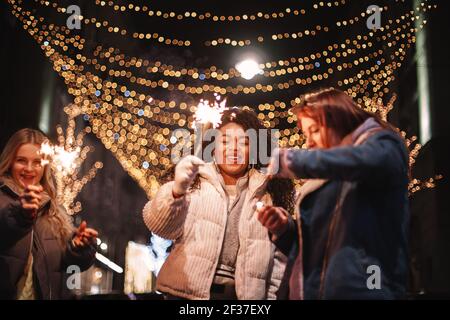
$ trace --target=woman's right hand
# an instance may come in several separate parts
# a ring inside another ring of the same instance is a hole
[[[89,246],[89,245],[95,247],[97,242],[98,232],[97,230],[91,228],[87,228],[87,224],[86,221],[82,221],[82,222],[76,231],[74,236],[72,240],[72,245],[76,248],[83,248]]]
[[[268,229],[270,233],[278,237],[280,236],[287,230],[289,222],[288,216],[289,214],[284,208],[280,207],[269,206],[265,206],[260,209],[257,209],[258,213],[258,219],[262,225]]]
[[[198,173],[199,166],[205,164],[204,161],[197,157],[190,155],[180,160],[175,169],[175,178],[172,192],[175,197],[179,197],[185,194],[189,188],[192,184],[195,178]]]
[[[43,188],[40,186],[28,185],[20,196],[19,198],[22,206],[28,217],[32,219],[36,218],[42,199],[41,194],[43,192]]]

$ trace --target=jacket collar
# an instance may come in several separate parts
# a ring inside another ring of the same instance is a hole
[[[210,162],[199,167],[199,175],[204,179],[211,183],[218,191],[220,194],[224,193],[223,188],[220,182],[222,178],[218,172],[216,164],[212,162]],[[250,194],[256,193],[262,190],[265,190],[265,187],[268,181],[268,177],[255,169],[250,169],[248,173],[248,190]]]
[[[345,137],[344,138],[339,146],[350,145],[359,145],[369,138],[372,135],[384,129],[379,124],[373,117],[367,119],[359,126],[352,132]]]
[[[20,195],[23,191],[9,176],[4,176],[0,177],[0,188],[3,189],[7,189],[11,194],[12,192],[15,196],[19,197]]]

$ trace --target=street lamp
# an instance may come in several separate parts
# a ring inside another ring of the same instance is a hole
[[[236,69],[238,70],[242,77],[248,80],[252,79],[255,75],[262,73],[262,71],[259,65],[256,61],[251,59],[247,59],[236,64]]]

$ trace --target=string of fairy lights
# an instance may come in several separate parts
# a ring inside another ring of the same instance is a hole
[[[281,116],[282,118],[286,116],[287,116],[287,112],[284,112],[280,114],[275,114],[275,117],[277,117]],[[141,96],[140,100],[144,101],[146,97],[142,95]],[[286,106],[282,104],[281,103],[281,108],[283,108]],[[270,118],[274,118],[274,116],[270,116],[272,115],[270,113],[269,116]],[[348,83],[348,80],[344,80],[345,83]],[[376,69],[376,65],[375,67],[371,69],[374,70]],[[404,48],[404,45],[402,45],[402,48]],[[264,113],[261,113],[261,115],[264,115]],[[149,114],[149,116],[152,116],[152,114]],[[320,76],[318,79],[320,80]],[[409,44],[406,45],[409,46]],[[402,52],[404,51],[402,50],[401,50]],[[175,117],[178,118],[178,116]],[[325,76],[326,78],[326,73]],[[170,102],[169,105],[170,107]],[[182,114],[181,117],[183,116]],[[261,105],[260,106],[261,108]],[[144,115],[145,117],[145,114]]]
[[[283,11],[262,13],[264,12],[249,13],[237,15],[222,15],[209,12],[199,13],[195,11],[186,11],[182,13],[177,13],[173,11],[167,12],[150,8],[147,6],[141,6],[131,3],[124,4],[120,5],[118,1],[104,1],[96,0],[95,4],[102,7],[107,6],[112,7],[116,12],[139,13],[149,16],[147,17],[159,17],[165,19],[183,20],[184,19],[192,19],[200,21],[219,22],[228,22],[251,21],[278,19],[293,16],[305,15],[307,11],[305,8],[299,9],[285,8]],[[338,7],[346,4],[346,0],[341,0],[339,1],[331,1],[325,2],[321,1],[310,6],[314,9]]]
[[[163,64],[161,61],[151,62],[145,59],[140,59],[136,57],[127,57],[123,54],[117,48],[111,47],[107,50],[102,50],[102,46],[98,46],[96,51],[94,51],[94,56],[102,58],[107,58],[110,63],[117,63],[128,68],[133,67],[139,68],[146,67],[147,73],[162,73],[166,76],[175,77],[180,77],[188,75],[194,79],[198,79],[203,74],[206,79],[213,78],[217,80],[227,80],[239,76],[239,72],[232,67],[227,73],[215,66],[207,67],[200,72],[198,68],[184,68],[177,70],[175,66]],[[337,57],[341,56],[346,57],[347,54],[356,53],[355,51],[345,47],[350,44],[350,40],[346,39],[344,43],[331,45],[322,52],[317,52],[308,56],[298,58],[292,57],[288,60],[281,60],[263,63],[258,66],[263,70],[273,68],[277,66],[288,66],[292,63],[301,63],[298,67],[294,67],[290,69],[278,69],[273,72],[263,72],[264,77],[272,77],[284,75],[286,71],[289,73],[312,69],[314,67],[312,64],[302,65],[304,62],[307,63],[323,57],[327,57],[329,53],[339,48],[344,48],[342,52],[335,53]],[[368,41],[369,37],[358,35],[356,39],[352,42],[358,49],[372,46],[372,42]],[[328,64],[335,63],[337,58],[328,58],[324,61]],[[401,20],[397,19],[397,23],[412,15],[413,11],[402,16]],[[411,22],[408,22],[401,27],[404,29],[410,26]],[[388,24],[380,30],[388,29],[392,26]],[[357,41],[362,39],[365,43],[361,45]],[[370,38],[374,36],[374,33],[369,33]],[[394,34],[397,32],[394,29]]]
[[[313,37],[323,32],[328,32],[331,28],[328,26],[315,25],[315,27],[292,33],[287,32],[281,33],[273,34],[269,37],[265,37],[262,35],[257,35],[253,41],[250,39],[239,40],[235,40],[228,38],[224,38],[220,37],[216,39],[210,40],[205,41],[205,46],[220,46],[218,45],[244,46],[244,45],[248,46],[256,42],[262,43],[267,39],[275,41],[279,40],[292,39],[301,39],[304,37]],[[360,20],[359,15],[354,17],[347,20],[337,21],[335,26],[339,27],[352,26]],[[380,12],[387,11],[389,6],[385,6],[380,8]],[[362,18],[369,14],[368,12],[363,12],[360,14]]]
[[[148,86],[156,87],[158,85],[154,83],[156,82],[151,82],[142,78],[133,78],[133,74],[130,72],[125,73],[125,71],[114,71],[113,69],[109,69],[109,76],[126,76],[127,78],[131,78],[131,82],[136,82],[144,84]],[[95,69],[99,69],[104,72],[107,68],[107,67],[98,63],[92,62],[88,58],[87,61],[83,55],[77,55],[77,59],[85,61],[89,64],[95,64]],[[343,69],[347,68],[347,64],[344,64],[344,66],[338,65],[337,68],[339,71]],[[381,49],[379,52],[375,52],[372,54],[376,57],[379,54],[383,54]],[[332,73],[334,69],[329,68],[327,73]],[[371,53],[370,55],[365,57],[366,62],[371,57]],[[328,77],[328,74],[324,74],[323,77],[326,78]],[[318,79],[321,80],[322,75],[318,75]],[[173,107],[173,103],[169,103],[169,107]],[[360,58],[359,61],[363,63],[363,58]],[[355,64],[358,64],[358,61],[359,60],[355,60]],[[350,69],[352,66],[350,63],[349,65]],[[397,41],[393,41],[394,45]],[[411,35],[407,34],[408,38]],[[282,109],[285,106],[281,105]],[[396,39],[399,39],[398,35]],[[387,43],[391,45],[391,42]],[[258,84],[256,86],[258,89]],[[170,85],[168,89],[170,90]],[[142,82],[147,81],[144,83]]]
[[[158,84],[155,82],[151,82],[145,80],[144,78],[133,78],[133,76],[131,72],[126,72],[126,73],[122,70],[121,72],[117,71],[111,71],[110,69],[110,74],[111,76],[115,75],[119,76],[120,75],[125,76],[129,78],[131,78],[132,82],[136,82],[144,84],[144,80],[145,81],[146,81],[145,84],[148,86],[156,87]],[[235,90],[234,94],[237,94],[236,90],[237,91],[243,91],[246,93],[251,93],[253,92],[252,88],[245,90],[247,88],[239,87],[237,88],[230,88],[230,90]],[[258,89],[262,87],[263,91],[266,88],[259,84],[257,84],[256,87]],[[169,90],[174,88],[169,85],[164,85],[164,81],[162,85],[163,87],[167,86]],[[102,70],[106,70],[106,66],[102,65],[100,69]],[[184,84],[180,84],[181,88],[185,88],[185,90],[188,91],[185,87]],[[216,92],[221,92],[219,87],[216,87]],[[159,103],[159,101],[153,99],[153,103]],[[172,108],[173,103],[168,103],[170,108],[171,106]],[[342,69],[342,66],[338,66],[337,69]],[[377,53],[377,52],[373,53],[376,57]],[[110,56],[110,61],[114,59]],[[346,65],[345,63],[344,68],[347,67],[347,63]],[[213,89],[210,85],[210,89],[212,90]],[[337,60],[333,59],[331,60],[335,61]],[[123,59],[119,61],[123,62]],[[135,64],[139,64],[139,60],[138,62]],[[321,76],[319,74],[319,80]],[[327,74],[323,76],[327,77]],[[117,55],[115,59],[117,60]],[[125,67],[130,67],[129,65]],[[299,68],[302,69],[302,66]],[[197,93],[197,90],[194,92]],[[399,37],[396,38],[399,39]],[[358,63],[358,62],[359,61],[355,62]],[[123,64],[124,63],[120,64],[123,65]],[[195,88],[198,89],[200,88]]]
[[[140,98],[142,99],[140,100],[144,100],[144,98]],[[130,94],[133,95],[133,94],[134,93]],[[270,118],[270,113],[269,116]],[[140,96],[142,97],[142,95]],[[273,118],[272,116],[271,118]]]
[[[294,67],[293,70],[287,70],[291,73],[293,72],[297,72],[300,70],[308,70],[314,68],[315,65],[309,64],[305,66],[301,65],[300,64],[298,68]],[[135,58],[133,58],[130,64],[126,63],[119,59],[119,64],[121,65],[125,64],[126,67],[134,66],[139,67],[142,65],[142,62],[138,60],[135,64],[133,62]],[[251,87],[246,90],[242,87],[240,87],[234,90],[232,89],[234,88],[228,89],[236,93],[235,90],[241,91],[245,91],[247,93],[251,93],[255,90]],[[155,82],[149,85],[156,86],[168,87],[170,89],[174,89],[170,85],[165,82],[159,83],[159,84]],[[115,71],[109,73],[112,75],[116,74],[117,76],[121,75],[133,78],[130,73],[118,72],[119,71],[113,72]],[[189,91],[192,89],[193,93],[196,93],[204,89],[201,88],[190,88],[186,89],[185,87],[184,91]],[[188,74],[192,74],[193,79],[199,79],[199,74],[195,71],[191,72],[189,69]],[[173,72],[176,76],[180,76],[180,74],[186,74],[186,68],[180,72]],[[277,75],[285,74],[285,69],[276,70]],[[327,58],[326,61],[328,63],[334,63],[337,59],[331,59]],[[275,76],[275,72],[271,72],[270,74],[265,73],[265,76],[271,76],[271,77]],[[280,61],[280,65],[286,64],[284,65],[289,65],[289,61],[283,61],[285,62]],[[218,87],[214,87],[215,92],[220,92],[222,88]],[[233,75],[229,75],[224,77],[225,79],[233,77]],[[112,57],[110,57],[108,62],[112,62]],[[262,87],[262,85],[256,85],[256,90],[258,87]],[[345,52],[341,56],[348,56]],[[315,55],[311,55],[313,60],[315,59]],[[101,70],[102,69],[106,69],[106,66],[102,66]],[[299,61],[302,62],[303,58],[299,58]],[[110,56],[110,54],[106,52],[106,56]],[[308,61],[308,57],[305,57],[305,61]],[[148,62],[144,61],[144,65],[148,64]],[[385,36],[383,36],[383,40],[386,40]],[[371,42],[369,42],[368,45],[371,46]],[[320,54],[318,54],[318,58],[320,58]],[[204,78],[208,78],[207,74]],[[407,17],[410,15],[408,13],[406,16]],[[345,44],[342,45],[345,49]],[[117,55],[114,59],[117,60]],[[145,80],[143,79],[139,79],[140,81]],[[338,47],[335,44],[334,47]],[[90,62],[90,59],[86,60]],[[264,86],[263,89],[267,89]],[[94,51],[94,56],[96,53]],[[402,16],[403,19],[405,16]],[[347,38],[347,42],[349,42]],[[325,50],[324,53],[325,56]],[[274,62],[271,63],[274,64]],[[171,66],[168,67],[171,68]],[[338,55],[339,57],[339,52]],[[95,60],[97,59],[92,59]],[[270,91],[270,86],[269,89]]]
[[[74,96],[74,105],[65,111],[73,117],[81,114],[91,124],[85,131],[94,133],[108,149],[112,151],[125,169],[134,177],[149,196],[156,191],[164,171],[172,165],[171,154],[174,145],[182,142],[187,148],[193,145],[192,137],[187,139],[180,133],[173,133],[176,128],[191,128],[193,112],[201,95],[208,93],[227,95],[248,95],[287,90],[293,87],[301,87],[325,80],[344,71],[354,70],[354,74],[336,81],[336,85],[354,97],[361,106],[372,112],[379,112],[386,116],[390,109],[383,109],[382,101],[390,92],[389,85],[395,78],[395,71],[400,68],[408,50],[415,42],[415,33],[426,25],[417,12],[426,12],[436,7],[425,1],[419,6],[391,20],[379,30],[357,35],[354,39],[346,39],[342,43],[330,45],[320,51],[299,57],[293,57],[260,63],[262,73],[259,77],[269,79],[301,74],[281,82],[250,85],[220,86],[207,81],[224,82],[242,76],[236,69],[230,68],[226,71],[218,66],[199,68],[173,65],[126,55],[118,48],[99,44],[91,54],[84,51],[86,40],[64,26],[46,23],[44,17],[38,17],[36,12],[25,9],[21,0],[8,0],[12,8],[12,13],[22,22],[23,26],[36,41],[52,63],[55,71],[59,73],[67,85],[68,93]],[[303,137],[297,128],[292,128],[295,117],[287,111],[289,107],[299,102],[299,96],[287,101],[274,101],[242,106],[257,111],[259,117],[268,128],[279,128],[280,145],[293,147],[299,145]],[[189,18],[200,19],[201,14],[189,15],[179,19],[178,14],[139,8],[135,4],[121,5],[112,1],[96,1],[96,5],[112,7],[115,11],[145,13],[151,16],[181,20]],[[98,28],[106,28],[109,33],[130,34],[126,29],[113,27],[105,20],[95,18],[79,17],[86,24],[91,24]],[[183,93],[188,98],[171,100],[158,99],[149,94],[153,89]],[[412,193],[424,187],[433,186],[437,177],[426,181],[412,180],[409,187]],[[204,19],[219,22],[246,20],[242,17],[223,20],[217,15],[203,13]],[[54,2],[35,0],[36,4],[53,8],[63,14],[66,10]],[[314,3],[313,9],[344,5],[345,1]],[[411,158],[412,164],[420,149],[414,137],[407,140],[412,147]],[[151,79],[141,75],[142,71],[150,75],[173,78],[175,82],[170,82],[165,79]],[[307,14],[304,9],[286,9],[291,16]],[[276,17],[257,14],[254,19],[277,19],[285,17],[277,13]],[[342,20],[336,26],[352,25],[360,19]],[[416,20],[421,22],[419,29],[411,27]],[[205,81],[203,85],[192,85],[199,81]],[[379,42],[384,45],[377,49]],[[293,38],[292,33],[287,38]]]
[[[133,92],[132,91],[131,96],[133,96]],[[171,106],[170,102],[169,104],[169,108]],[[84,60],[82,56],[81,60]],[[62,47],[64,48],[66,48],[66,46]],[[284,106],[282,105],[281,105],[282,107]],[[62,42],[61,45],[62,46]],[[62,37],[63,37],[63,36],[62,35]],[[375,54],[376,54],[376,53],[375,52]],[[366,60],[367,60],[367,59],[366,58]],[[320,77],[319,76],[319,78],[320,78]]]
[[[85,16],[79,16],[80,21],[87,25],[91,24],[100,29],[101,28],[105,29],[109,32],[117,33],[123,36],[131,35],[135,39],[156,41],[168,45],[191,47],[192,41],[186,39],[182,40],[174,38],[170,38],[157,33],[143,33],[135,32],[131,33],[124,28],[123,27],[111,26],[108,21],[99,19],[95,17],[89,18]],[[301,32],[289,33],[287,32],[283,33],[273,34],[269,37],[265,39],[275,40],[292,39],[300,39],[306,36],[315,36],[321,31],[327,32],[331,28],[317,25],[313,28],[307,29]],[[206,46],[228,45],[235,46],[248,46],[252,44],[251,39],[239,40],[233,40],[229,38],[219,38],[211,41],[205,41]],[[361,13],[361,19],[357,16],[349,19],[335,22],[337,27],[341,27],[352,26],[371,13],[365,11]],[[53,8],[55,10],[59,13],[64,14],[66,13],[66,8],[61,6],[56,2],[51,2],[44,0],[33,0],[44,6]],[[261,43],[264,42],[264,36],[257,36],[257,42]],[[389,6],[384,6],[380,11],[387,11]],[[139,7],[129,3],[128,7],[135,8]],[[313,5],[315,9],[319,8],[319,5]],[[397,0],[394,2],[404,2],[404,0]],[[321,7],[325,6],[323,2],[321,2]]]

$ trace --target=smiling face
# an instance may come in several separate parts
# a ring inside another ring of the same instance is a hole
[[[38,184],[41,180],[43,176],[44,172],[44,168],[41,164],[41,157],[39,154],[40,147],[39,145],[27,143],[20,146],[17,150],[16,155],[12,163],[11,168],[11,175],[15,182],[23,188],[25,188],[29,185],[34,185]]]
[[[231,122],[219,129],[220,133],[216,142],[215,150],[214,152],[216,161],[219,168],[222,173],[235,178],[238,178],[244,175],[248,167],[249,161],[249,139],[244,130],[241,126],[235,123]]]

